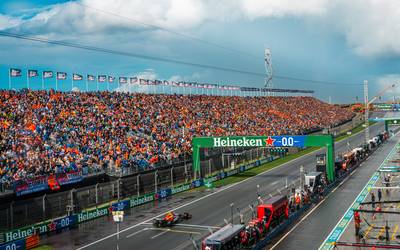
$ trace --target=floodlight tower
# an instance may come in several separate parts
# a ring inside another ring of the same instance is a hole
[[[365,142],[367,143],[369,139],[369,106],[377,99],[385,94],[385,92],[389,90],[390,89],[394,88],[399,84],[392,84],[386,87],[380,92],[370,100],[368,100],[368,82],[366,79],[364,82],[364,93],[365,109],[364,116],[365,122]]]
[[[265,88],[270,89],[274,88],[273,87],[273,81],[272,83],[273,76],[273,72],[272,61],[271,52],[269,48],[266,48],[264,52],[264,57],[266,74],[265,83]],[[268,95],[270,95],[273,93],[269,91],[268,90]]]

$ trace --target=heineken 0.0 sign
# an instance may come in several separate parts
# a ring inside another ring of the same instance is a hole
[[[332,135],[311,136],[295,135],[285,135],[283,136],[240,136],[218,137],[195,137],[192,142],[193,150],[193,167],[194,173],[200,173],[200,156],[199,152],[200,148],[229,147],[297,147],[318,146],[327,147],[327,176],[330,181],[334,181],[334,143]]]
[[[269,136],[265,139],[261,138],[248,137],[245,136],[241,137],[213,137],[213,143],[212,147],[265,147],[269,146],[274,147],[304,147],[305,137],[307,136]]]

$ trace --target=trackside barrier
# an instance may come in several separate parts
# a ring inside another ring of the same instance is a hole
[[[16,241],[10,242],[6,244],[2,245],[0,245],[0,250],[27,250],[32,249],[39,246],[40,241],[39,240],[39,235],[34,235],[30,236],[25,239],[21,239]]]
[[[20,239],[22,240],[13,241],[15,242],[10,242],[6,244],[0,245],[0,250],[26,250],[26,239]]]
[[[160,189],[157,193],[151,193],[140,196],[136,196],[121,200],[118,202],[113,202],[105,204],[96,208],[85,210],[79,213],[50,220],[45,221],[28,226],[1,233],[0,234],[0,244],[4,243],[8,243],[12,244],[17,241],[31,236],[35,234],[44,234],[69,228],[81,223],[87,221],[111,214],[111,210],[123,210],[159,200],[161,200],[172,195],[186,191],[195,188],[203,186],[206,182],[214,182],[228,177],[262,165],[273,160],[273,157],[269,157],[242,165],[235,169],[224,172],[223,171],[207,178],[203,178],[195,180],[190,183],[181,184],[171,188]],[[26,248],[18,248],[22,250]],[[4,250],[1,247],[0,250]]]
[[[39,235],[36,234],[36,235],[31,236],[26,238],[26,249],[31,249],[39,246]]]
[[[288,219],[270,232],[264,239],[257,243],[255,247],[251,248],[254,250],[260,250],[265,248],[272,240],[275,237],[295,221],[313,205],[311,204],[316,204],[320,202],[319,198],[314,198],[310,204],[306,204],[299,210],[290,215]],[[323,195],[326,196],[347,177],[358,167],[359,167],[361,163],[367,159],[367,156],[365,158],[356,163],[353,167],[349,168],[349,170],[339,177],[336,178],[335,181],[326,186],[324,189]],[[376,148],[369,153],[370,156],[377,148]],[[376,180],[379,176],[375,176],[372,180]]]
[[[288,219],[278,226],[273,229],[264,239],[257,243],[257,245],[253,248],[251,249],[256,250],[261,250],[265,248],[272,240],[273,239],[291,224],[299,218],[304,212],[308,210],[311,205],[310,204],[306,204],[301,208],[297,211],[291,214]]]

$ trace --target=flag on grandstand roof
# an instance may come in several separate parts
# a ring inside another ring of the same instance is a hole
[[[138,78],[136,77],[130,77],[130,84],[138,84]]]
[[[160,80],[155,80],[155,84],[157,85],[161,85],[162,83],[162,81]]]
[[[145,81],[147,80],[144,79],[140,79],[139,82],[140,85],[145,85]]]
[[[32,78],[33,77],[37,77],[38,75],[38,70],[28,70],[28,77]]]
[[[83,76],[78,74],[73,73],[73,79],[74,81],[78,81],[83,79]]]
[[[66,80],[67,78],[67,73],[63,72],[57,72],[57,79],[60,80]]]
[[[115,79],[115,77],[113,76],[108,76],[108,81],[109,83],[113,83]]]
[[[169,82],[166,80],[164,80],[163,83],[165,85],[169,85]]]
[[[128,82],[127,77],[119,77],[119,83],[122,84],[126,84]]]
[[[177,85],[179,84],[174,81],[173,81],[170,83],[174,86],[179,86]]]
[[[106,82],[107,78],[107,76],[105,75],[99,75],[98,77],[98,81],[101,82]]]
[[[95,81],[95,76],[91,75],[87,75],[87,80],[90,81]]]
[[[52,78],[53,76],[53,72],[51,71],[43,71],[43,78]]]
[[[11,68],[10,71],[10,76],[13,77],[20,77],[21,75],[21,69]]]

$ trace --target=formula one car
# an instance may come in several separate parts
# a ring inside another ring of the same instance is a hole
[[[182,214],[176,214],[172,212],[168,212],[163,218],[158,218],[154,219],[153,224],[153,226],[158,227],[171,227],[185,220],[188,220],[192,218],[192,215],[186,212]]]

